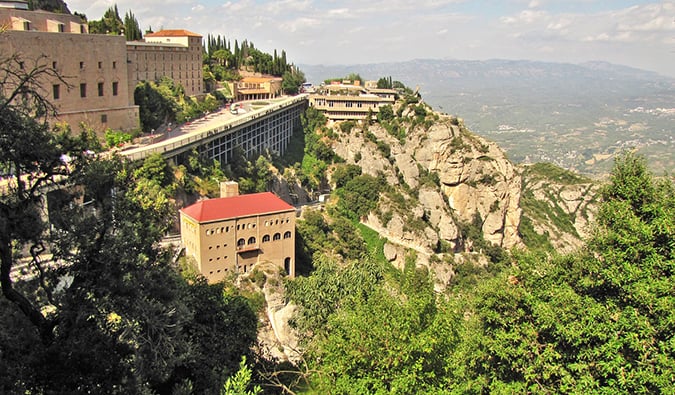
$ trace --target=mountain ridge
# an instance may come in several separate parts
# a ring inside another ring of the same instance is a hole
[[[626,149],[635,149],[646,157],[655,172],[675,170],[675,143],[672,126],[675,121],[675,79],[650,71],[599,61],[578,64],[504,59],[482,60],[419,59],[403,62],[345,66],[302,66],[308,80],[316,83],[326,78],[358,73],[365,79],[376,80],[387,75],[412,87],[418,87],[424,100],[436,110],[461,117],[472,131],[498,143],[516,163],[551,162],[566,169],[594,176],[602,176],[608,172],[616,153]]]

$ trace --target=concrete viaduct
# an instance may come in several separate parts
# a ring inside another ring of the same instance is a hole
[[[166,158],[174,161],[179,156],[196,148],[200,154],[216,160],[225,165],[232,157],[233,149],[240,146],[247,156],[268,149],[279,154],[283,154],[288,145],[294,129],[300,125],[301,115],[308,106],[308,94],[302,94],[296,96],[275,100],[268,105],[228,119],[214,119],[199,125],[192,125],[191,130],[163,141],[140,146],[121,151],[120,154],[134,161],[142,160],[152,154],[159,153]]]

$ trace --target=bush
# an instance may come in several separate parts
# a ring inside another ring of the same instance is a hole
[[[131,134],[125,132],[112,130],[113,129],[107,129],[105,132],[105,139],[107,146],[111,148],[119,146],[132,141],[133,137]]]

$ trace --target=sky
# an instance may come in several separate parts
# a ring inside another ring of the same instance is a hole
[[[289,61],[298,64],[321,65],[345,65],[405,61],[415,59],[457,59],[461,60],[518,59],[572,63],[603,61],[655,71],[675,78],[675,0],[655,1],[601,0],[403,0],[283,0],[277,1],[255,0],[66,0],[69,10],[86,14],[89,19],[100,19],[107,8],[117,3],[121,17],[129,10],[135,15],[142,29],[185,29],[205,36],[209,33],[223,36],[231,41],[247,39],[259,49],[269,53],[285,50]]]

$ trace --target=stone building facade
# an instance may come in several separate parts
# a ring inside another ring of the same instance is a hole
[[[30,11],[0,7],[0,25],[6,26],[10,29],[0,34],[0,53],[6,56],[17,55],[17,62],[14,66],[27,71],[37,66],[53,69],[62,77],[63,81],[53,77],[46,77],[41,80],[42,95],[54,105],[58,115],[52,121],[69,123],[74,130],[78,131],[78,125],[83,122],[100,131],[107,128],[127,130],[139,127],[138,108],[129,101],[125,38],[120,36],[96,35],[87,34],[87,24],[76,16],[37,11]]]
[[[26,2],[18,1],[0,1],[0,34],[0,53],[3,57],[18,55],[16,67],[29,69],[36,66],[53,69],[62,77],[62,81],[54,77],[46,77],[41,81],[42,95],[54,105],[58,115],[49,122],[66,122],[77,132],[81,122],[99,131],[109,128],[119,130],[132,130],[140,127],[138,106],[134,105],[134,90],[138,82],[147,80],[154,81],[166,76],[183,86],[187,95],[194,96],[200,95],[204,92],[202,67],[203,51],[201,36],[185,30],[164,30],[146,35],[144,41],[126,42],[124,36],[89,34],[87,22],[74,15],[28,10]]]
[[[198,271],[211,283],[221,281],[231,274],[250,272],[256,263],[271,262],[280,268],[284,269],[289,276],[295,277],[295,209],[272,193],[266,192],[253,194],[230,196],[200,201],[180,210],[181,238],[187,256],[193,257]]]
[[[197,96],[202,94],[204,90],[203,81],[203,48],[201,35],[184,30],[162,30],[158,32],[146,34],[144,40],[127,42],[127,61],[129,80],[130,101],[133,102],[133,90],[140,81],[155,81],[165,76],[182,85],[189,96]]]

